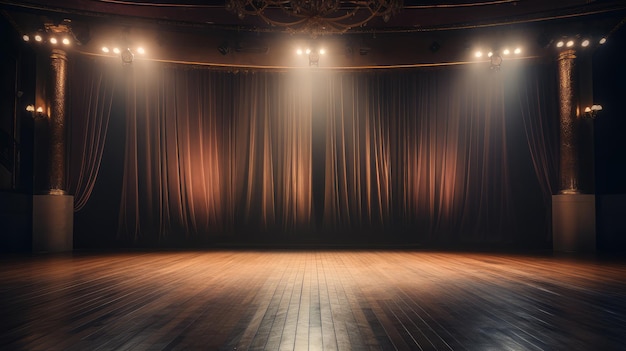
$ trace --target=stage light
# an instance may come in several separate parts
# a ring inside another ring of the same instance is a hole
[[[566,47],[572,47],[574,45],[574,41],[573,40],[569,40],[566,44]]]
[[[503,52],[504,55],[509,55],[510,54],[510,50],[508,49],[504,49]]]
[[[477,58],[483,57],[481,56],[483,55],[481,51],[476,51],[474,55],[475,55],[476,59]]]
[[[36,112],[39,113],[43,113],[43,107],[39,106],[41,107],[37,107]]]
[[[51,39],[49,40],[51,44],[57,44],[57,39],[55,37],[51,37],[53,38],[49,38]]]
[[[310,52],[308,56],[309,56],[309,66],[319,66],[319,54],[316,52]]]
[[[26,107],[26,111],[31,112],[35,112],[35,108],[34,105],[27,105]]]
[[[499,71],[501,67],[502,61],[502,57],[498,54],[497,53],[493,55],[492,56],[490,60],[490,69],[494,70],[495,71]]]
[[[70,40],[68,38],[64,38],[63,37],[62,42],[64,45],[68,45],[70,44]]]
[[[490,59],[493,55],[493,52],[490,51],[487,55]]]
[[[311,53],[311,51],[308,47],[305,52],[306,52],[307,55]]]
[[[123,64],[130,64],[132,63],[134,59],[134,55],[129,48],[127,48],[122,52],[120,56]]]
[[[522,50],[520,49],[522,48],[516,48],[514,51],[515,54],[520,54]]]
[[[564,42],[563,41],[559,41],[558,43],[557,41],[556,47],[559,48],[563,47],[564,46]]]
[[[297,55],[302,55],[303,52],[302,49],[297,49],[296,52]]]
[[[228,42],[222,42],[218,47],[218,51],[223,55],[227,55],[231,50],[229,45]]]
[[[119,54],[121,53],[120,49],[116,47],[116,48],[113,49],[113,51],[115,54]]]
[[[145,54],[145,49],[142,47],[138,47],[137,49],[137,53],[141,54],[141,55]]]
[[[599,44],[602,45],[606,43],[607,39],[603,37],[603,39],[602,37],[599,41]]]
[[[25,42],[26,42],[30,41],[30,37],[27,35],[23,35],[23,37],[22,37]]]
[[[584,47],[585,47],[589,46],[590,42],[590,41],[586,39],[582,41],[581,46]]]
[[[105,53],[109,53],[109,51],[110,51],[108,47],[102,47],[102,51]]]
[[[40,42],[42,42],[43,39],[41,35],[37,34],[36,36],[35,34],[35,41]]]
[[[319,54],[322,55],[324,55],[326,53],[325,48],[324,50],[323,48],[319,50]]]

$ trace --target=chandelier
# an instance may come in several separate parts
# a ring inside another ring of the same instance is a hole
[[[269,25],[284,28],[288,31],[295,33],[308,33],[314,36],[330,33],[344,33],[351,29],[364,26],[373,19],[379,17],[385,22],[402,9],[403,0],[265,0],[227,0],[227,9],[237,14],[240,19],[250,16],[258,16]]]

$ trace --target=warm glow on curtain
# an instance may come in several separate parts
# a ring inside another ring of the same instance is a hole
[[[160,237],[175,236],[196,236],[229,233],[234,230],[265,231],[289,231],[308,224],[311,216],[311,113],[310,84],[301,84],[306,75],[255,73],[245,74],[191,69],[151,68],[134,68],[128,92],[128,123],[126,144],[127,148],[120,220],[123,236],[132,236],[136,239],[158,233]]]
[[[124,139],[110,142],[124,142],[122,189],[110,189],[120,197],[119,240],[148,243],[194,242],[216,238],[233,241],[246,240],[358,237],[364,235],[385,240],[395,236],[406,242],[502,242],[513,240],[516,223],[529,220],[515,215],[522,192],[549,194],[553,151],[556,144],[553,135],[541,130],[553,109],[548,90],[538,89],[544,71],[518,67],[518,73],[530,77],[515,82],[515,74],[464,67],[460,68],[341,72],[319,70],[234,72],[167,65],[136,65],[125,67],[126,101],[114,101],[114,105],[126,107]],[[533,169],[539,179],[517,186],[521,178],[512,173],[512,165]],[[511,159],[511,155],[527,155],[528,164],[520,164],[521,159]],[[510,124],[526,128],[511,129]]]
[[[399,225],[392,219],[397,219],[418,236],[461,236],[463,240],[486,239],[491,235],[506,231],[511,219],[509,206],[510,196],[508,181],[505,129],[506,123],[501,77],[486,75],[482,72],[467,73],[460,70],[432,70],[373,73],[350,73],[328,74],[320,78],[323,110],[319,111],[320,116],[327,119],[326,144],[324,223],[326,228],[396,230]]]

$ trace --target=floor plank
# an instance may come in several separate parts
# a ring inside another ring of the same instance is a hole
[[[565,256],[413,251],[339,250],[216,250],[208,251],[134,252],[0,257],[0,349],[36,350],[323,350],[440,350],[519,349],[529,350],[584,349],[620,350],[626,347],[622,336],[626,334],[626,263],[622,259],[580,258]]]

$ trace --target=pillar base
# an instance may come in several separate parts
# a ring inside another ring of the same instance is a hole
[[[73,250],[73,212],[74,197],[70,195],[33,195],[33,233],[32,248],[33,252],[67,252]]]
[[[595,195],[591,194],[569,194],[565,195],[552,195],[552,202],[553,250],[561,252],[595,252],[596,248],[596,216]]]

